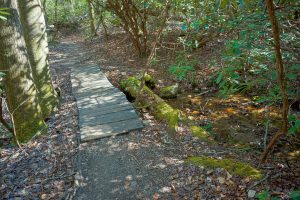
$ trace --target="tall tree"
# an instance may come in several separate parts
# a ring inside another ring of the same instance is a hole
[[[89,12],[90,24],[91,33],[95,36],[97,35],[96,24],[95,17],[94,8],[92,2],[92,0],[87,0],[88,8]]]
[[[0,7],[10,8],[10,15],[8,16],[6,21],[0,21],[0,71],[4,72],[6,75],[4,79],[4,88],[6,95],[9,110],[12,115],[15,133],[20,142],[24,142],[30,139],[34,135],[46,129],[46,126],[43,120],[42,115],[37,96],[37,91],[32,78],[30,65],[19,17],[17,7],[17,0],[0,0]]]
[[[31,65],[33,78],[34,83],[38,91],[38,96],[40,104],[43,114],[44,118],[48,117],[51,114],[58,103],[57,95],[52,84],[47,56],[48,54],[48,44],[47,39],[46,26],[43,9],[40,0],[23,0],[18,2],[19,8],[20,17],[22,25],[24,32],[24,36]]]

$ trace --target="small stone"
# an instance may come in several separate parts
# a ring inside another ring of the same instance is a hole
[[[207,177],[206,180],[208,182],[212,182],[212,181],[211,177]]]
[[[176,98],[179,91],[179,86],[180,85],[176,84],[174,85],[173,85],[165,87],[160,88],[159,92],[159,96],[162,98],[170,99],[175,98]]]
[[[172,189],[170,188],[172,187],[164,187],[160,189],[159,192],[164,193],[170,193]]]
[[[256,191],[254,190],[249,190],[248,193],[248,198],[254,198],[256,194]]]
[[[218,177],[218,181],[220,184],[224,184],[225,182],[225,178],[221,177]]]
[[[48,197],[48,195],[47,194],[43,194],[39,197],[41,197],[41,199],[47,199]]]
[[[123,76],[126,76],[128,74],[125,72],[121,72],[122,77]]]
[[[125,179],[128,181],[134,180],[133,179],[132,175],[128,175],[128,177],[127,175]]]

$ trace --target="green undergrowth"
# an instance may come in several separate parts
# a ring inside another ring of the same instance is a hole
[[[202,166],[213,169],[219,168],[223,168],[227,170],[229,172],[235,175],[238,175],[244,177],[248,177],[255,180],[261,179],[262,177],[261,171],[245,163],[239,162],[235,160],[231,159],[217,159],[209,157],[203,156],[199,156],[201,157],[191,157],[186,160],[187,163],[190,163],[198,166]]]

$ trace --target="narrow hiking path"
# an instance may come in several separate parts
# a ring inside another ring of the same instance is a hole
[[[161,143],[161,138],[156,136],[160,134],[165,134],[164,130],[157,126],[158,125],[149,118],[148,125],[144,130],[131,132],[127,134],[79,144],[78,163],[78,168],[82,174],[77,174],[78,188],[75,199],[87,199],[91,200],[95,199],[141,199],[152,198],[153,196],[166,195],[165,197],[171,195],[170,178],[177,167],[183,164],[183,160],[172,156],[173,152],[179,150],[170,145]],[[70,68],[70,73],[73,66],[86,66],[94,63],[90,58],[92,54],[89,49],[83,49],[80,43],[68,38],[57,44],[54,45],[51,60],[51,65],[62,68]],[[131,126],[130,122],[128,122],[127,126]]]

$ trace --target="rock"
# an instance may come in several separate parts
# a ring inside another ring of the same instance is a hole
[[[173,85],[160,88],[159,92],[159,96],[162,98],[169,99],[176,98],[179,90],[179,85],[177,84]]]
[[[212,182],[212,181],[211,177],[207,177],[206,180],[208,182]]]
[[[172,189],[170,188],[172,187],[164,187],[160,189],[159,192],[164,193],[170,193]]]
[[[218,181],[220,184],[224,184],[225,182],[225,178],[221,177],[218,177]]]
[[[121,72],[122,77],[123,76],[126,76],[128,74],[125,72]]]
[[[254,190],[249,190],[248,193],[248,198],[254,198],[256,194],[256,191]]]

